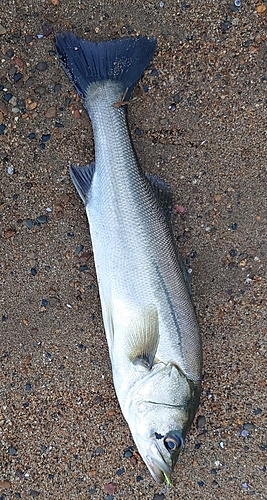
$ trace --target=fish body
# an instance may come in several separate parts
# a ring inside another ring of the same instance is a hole
[[[92,122],[95,145],[95,163],[82,167],[72,166],[70,171],[73,182],[85,205],[90,228],[104,323],[112,366],[114,385],[121,408],[140,453],[156,481],[170,483],[170,476],[182,447],[187,432],[191,425],[198,405],[200,389],[202,356],[200,335],[183,265],[176,249],[171,227],[171,214],[172,196],[168,185],[154,177],[144,175],[138,163],[129,135],[125,105],[119,105],[123,95],[127,99],[136,83],[151,60],[155,47],[155,39],[144,37],[94,43],[80,39],[71,33],[58,35],[56,43],[57,51],[64,68],[86,107]]]

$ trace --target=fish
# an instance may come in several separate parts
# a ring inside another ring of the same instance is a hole
[[[70,174],[75,187],[85,206],[89,224],[104,325],[111,362],[114,385],[122,413],[128,424],[139,453],[155,481],[168,486],[172,484],[171,476],[198,407],[201,387],[202,355],[201,338],[185,267],[176,247],[172,224],[173,193],[166,182],[142,171],[132,144],[127,122],[127,104],[134,88],[152,59],[156,48],[156,38],[146,36],[134,37],[95,42],[79,38],[73,32],[59,33],[56,38],[56,49],[59,60],[87,110],[92,123],[95,149],[95,161],[84,166],[70,165]]]

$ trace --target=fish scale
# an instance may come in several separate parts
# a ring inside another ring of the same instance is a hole
[[[125,92],[127,99],[132,89],[151,59],[155,46],[155,40],[145,37],[125,39],[98,44],[80,39],[70,33],[58,35],[56,44],[59,57],[67,74],[84,102],[92,122],[95,146],[95,165],[83,167],[71,167],[72,179],[85,205],[89,223],[100,295],[104,323],[112,366],[114,385],[121,408],[140,453],[155,480],[170,485],[170,477],[195,414],[199,399],[202,361],[201,340],[194,309],[172,233],[170,215],[171,196],[169,189],[162,181],[144,176],[138,163],[129,134],[125,107],[118,104]]]

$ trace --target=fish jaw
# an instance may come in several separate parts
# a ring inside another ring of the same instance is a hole
[[[149,444],[148,442],[148,448],[144,449],[144,453],[142,456],[147,467],[151,475],[155,481],[159,484],[165,483],[167,486],[171,486],[171,479],[172,467],[166,463],[159,450],[155,443]]]
[[[154,480],[160,484],[164,483],[171,487],[171,475],[183,446],[184,440],[193,420],[198,403],[200,384],[194,384],[175,366],[171,363],[165,364],[158,361],[152,368],[148,374],[132,386],[121,406],[122,410],[127,421],[139,452]],[[168,449],[167,441],[171,440],[177,438],[177,445],[175,449]],[[121,399],[118,393],[118,398],[121,404]]]

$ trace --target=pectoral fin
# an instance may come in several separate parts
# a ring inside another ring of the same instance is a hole
[[[157,350],[159,341],[159,325],[157,308],[153,305],[151,305],[142,310],[139,315],[135,317],[130,325],[127,335],[126,345],[127,355],[130,361],[135,365],[139,365],[149,370],[152,368]]]

